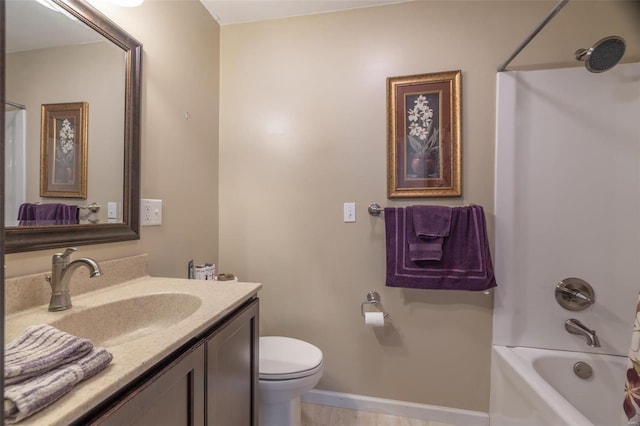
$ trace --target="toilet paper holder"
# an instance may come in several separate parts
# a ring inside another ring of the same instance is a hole
[[[367,300],[361,304],[361,313],[364,318],[365,316],[365,305],[374,305],[378,310],[383,312],[384,316],[384,318],[387,318],[389,314],[381,310],[379,304],[380,306],[380,294],[375,291],[369,291],[366,296]]]

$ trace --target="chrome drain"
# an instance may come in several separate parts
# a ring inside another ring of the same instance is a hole
[[[593,370],[591,366],[585,362],[580,361],[580,362],[575,363],[573,367],[574,372],[579,378],[583,379],[587,379],[591,378],[593,374]]]

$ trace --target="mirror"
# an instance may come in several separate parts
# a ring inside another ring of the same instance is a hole
[[[5,205],[6,251],[10,253],[44,249],[70,245],[92,244],[139,239],[140,81],[142,47],[140,43],[83,0],[13,0],[6,2],[5,107],[5,137],[2,142],[5,155]],[[80,207],[75,212],[77,221],[39,221],[15,210],[23,204],[39,211],[54,205]],[[61,130],[69,127],[66,120],[71,120],[75,147],[68,169],[68,180],[63,180],[59,161],[63,158]]]

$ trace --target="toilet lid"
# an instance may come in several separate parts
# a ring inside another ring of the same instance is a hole
[[[260,379],[269,380],[283,380],[304,377],[314,374],[322,368],[323,355],[320,349],[309,343],[294,338],[275,336],[264,336],[259,338],[259,375]]]

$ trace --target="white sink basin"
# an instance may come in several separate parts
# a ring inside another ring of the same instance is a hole
[[[61,318],[50,322],[51,325],[70,334],[90,339],[95,346],[112,347],[128,342],[164,329],[192,315],[202,304],[200,297],[194,295],[182,293],[157,293],[123,299],[113,302],[84,308],[80,306],[73,305],[73,311]]]

